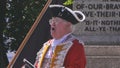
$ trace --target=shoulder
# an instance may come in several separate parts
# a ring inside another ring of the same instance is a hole
[[[84,45],[84,43],[81,39],[77,37],[73,34],[70,36],[72,36],[71,39],[73,40],[70,40],[74,43]]]
[[[80,51],[84,49],[84,43],[77,39],[74,39],[72,42],[73,44],[71,48],[72,50],[76,51]]]
[[[75,38],[72,42],[75,44],[80,45],[84,45],[84,42],[80,40],[76,39]]]
[[[78,39],[74,39],[72,42],[72,44],[71,48],[70,48],[68,53],[71,57],[71,59],[73,54],[75,56],[78,57],[82,54],[84,53],[84,46]],[[75,58],[75,57],[74,56],[74,58]]]

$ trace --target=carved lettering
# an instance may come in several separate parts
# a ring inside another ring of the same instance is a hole
[[[83,30],[88,31],[96,31],[96,28],[94,27],[87,27]]]
[[[84,13],[86,17],[94,17],[94,12],[93,11],[89,11],[87,12],[82,12]]]
[[[120,31],[120,27],[109,27],[110,29],[110,31]]]
[[[115,34],[113,33],[118,34],[120,34],[120,0],[103,0],[97,1],[99,0],[95,1],[93,0],[91,1],[86,1],[82,2],[81,0],[80,4],[77,0],[78,5],[77,3],[76,7],[77,9],[82,11],[85,15],[86,16],[86,20],[84,21],[83,26],[81,26],[82,31],[81,33],[83,32],[84,33],[88,32],[92,34],[101,34],[101,33],[106,35],[106,33],[108,34],[112,34],[110,33]]]
[[[97,17],[116,17],[116,13],[113,11],[97,11]]]
[[[88,4],[88,9],[90,10],[94,9],[95,10],[99,9],[103,9],[103,5],[101,4]]]
[[[113,9],[111,10],[120,9],[120,4],[106,4],[106,10],[110,10]]]

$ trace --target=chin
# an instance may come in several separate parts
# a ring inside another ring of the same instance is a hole
[[[55,37],[54,34],[51,33],[51,36],[54,38]]]

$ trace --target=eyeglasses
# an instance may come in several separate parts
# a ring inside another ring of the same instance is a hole
[[[51,25],[52,24],[57,24],[61,22],[60,20],[52,18],[52,19],[49,20],[49,24]]]
[[[52,24],[59,24],[57,23],[68,22],[59,18],[53,18],[49,20],[49,24],[51,25]]]

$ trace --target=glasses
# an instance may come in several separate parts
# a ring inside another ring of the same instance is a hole
[[[65,23],[68,22],[64,20],[59,18],[53,18],[49,20],[49,24],[51,24],[49,25],[61,23]]]
[[[49,22],[50,26],[52,24],[57,24],[62,21],[55,19],[50,19]]]

